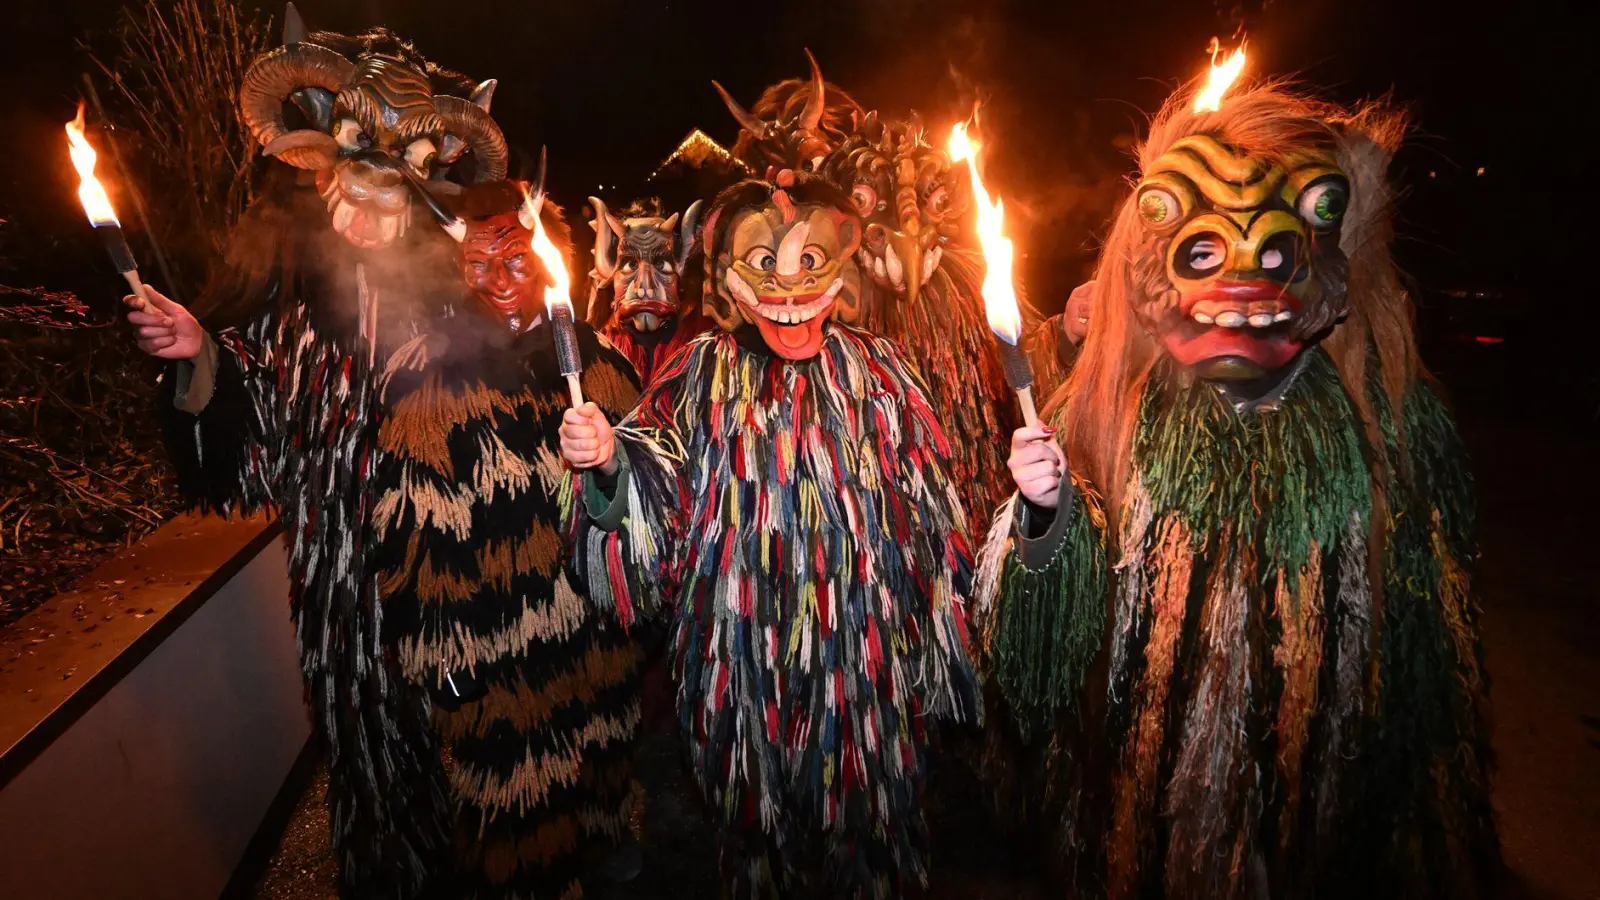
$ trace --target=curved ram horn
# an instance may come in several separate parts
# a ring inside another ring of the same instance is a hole
[[[604,202],[597,197],[591,195],[588,199],[595,213],[594,225],[596,234],[593,258],[593,270],[601,281],[610,281],[616,269],[616,255],[618,244],[618,237],[609,223],[613,221]]]
[[[758,138],[765,137],[769,129],[769,125],[746,110],[734,100],[730,93],[719,83],[713,79],[712,83],[730,112],[739,123],[743,129]]]
[[[693,251],[700,217],[704,206],[704,200],[696,200],[684,213],[678,236],[677,257],[677,265],[680,272],[687,263]]]
[[[297,168],[312,170],[325,170],[333,167],[337,160],[339,148],[334,138],[323,132],[306,129],[286,132],[263,147],[263,153],[277,158]]]
[[[336,93],[354,73],[355,65],[335,51],[313,44],[301,42],[289,47],[278,48],[257,59],[246,73],[240,91],[240,112],[242,120],[258,144],[266,147],[290,131],[284,121],[283,103],[297,92],[313,87]]]
[[[802,128],[809,131],[815,131],[819,128],[825,108],[825,83],[819,65],[809,49],[804,50],[811,65],[812,92],[803,109],[799,121]]]
[[[506,140],[498,125],[481,107],[467,99],[451,96],[434,96],[434,107],[450,135],[464,140],[476,158],[474,181],[480,183],[502,180],[506,176],[509,153]]]

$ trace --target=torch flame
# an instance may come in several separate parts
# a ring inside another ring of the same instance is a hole
[[[1210,49],[1212,56],[1206,86],[1197,94],[1194,109],[1195,113],[1219,111],[1224,94],[1239,76],[1246,61],[1244,42],[1240,44],[1226,61],[1219,66],[1216,61],[1220,51],[1220,43],[1213,37]]]
[[[533,222],[531,245],[534,252],[549,275],[551,282],[545,289],[544,298],[547,311],[553,311],[558,306],[565,305],[569,312],[573,309],[570,296],[571,280],[563,255],[550,239],[542,222],[542,196],[535,198],[525,193],[524,204],[531,209]]]
[[[113,208],[104,188],[94,174],[97,156],[96,152],[86,139],[84,132],[84,104],[80,101],[75,119],[65,125],[69,143],[69,150],[73,164],[80,177],[79,198],[92,224],[99,226],[119,224]]]
[[[977,229],[986,268],[982,289],[988,323],[997,336],[1014,346],[1020,338],[1022,328],[1018,302],[1012,278],[1015,253],[1013,241],[1004,235],[1003,203],[989,194],[978,172],[977,157],[980,146],[969,137],[965,123],[958,123],[953,128],[948,147],[953,162],[967,162],[977,213]]]

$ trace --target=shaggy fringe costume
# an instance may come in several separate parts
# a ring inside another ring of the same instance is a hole
[[[1055,850],[1068,891],[1115,897],[1488,897],[1499,859],[1488,789],[1487,688],[1468,573],[1474,557],[1471,482],[1453,424],[1422,374],[1410,340],[1408,307],[1391,260],[1385,170],[1404,123],[1381,106],[1347,114],[1266,85],[1228,98],[1221,113],[1196,116],[1175,105],[1158,117],[1141,159],[1144,169],[1186,134],[1209,133],[1241,153],[1290,153],[1309,139],[1330,141],[1351,184],[1351,206],[1339,239],[1348,274],[1348,317],[1321,346],[1306,349],[1282,394],[1261,405],[1236,404],[1159,352],[1132,310],[1161,293],[1161,249],[1150,250],[1133,201],[1124,209],[1103,254],[1089,341],[1050,417],[1064,435],[1076,483],[1052,518],[1018,499],[1001,508],[984,552],[979,579],[988,667],[1021,732],[1048,744],[1043,771]]]
[[[172,392],[162,410],[181,490],[201,508],[226,514],[275,508],[286,527],[292,612],[316,727],[329,753],[332,836],[346,896],[407,898],[421,892],[447,842],[445,827],[451,816],[438,749],[426,724],[429,699],[397,676],[380,643],[381,617],[370,562],[371,485],[378,417],[374,367],[415,334],[412,324],[465,297],[449,240],[420,214],[409,228],[413,187],[394,172],[395,160],[421,134],[442,144],[420,167],[430,190],[449,191],[446,179],[492,181],[504,174],[505,142],[486,110],[493,89],[427,63],[410,45],[381,28],[354,36],[307,31],[291,5],[285,16],[284,45],[257,58],[243,79],[239,101],[241,118],[272,163],[264,189],[234,233],[226,266],[194,312],[213,330],[195,364],[177,363],[166,381]],[[359,152],[337,142],[337,122],[354,122],[364,141]]]
[[[572,585],[561,567],[562,543],[557,497],[567,475],[555,438],[568,401],[566,381],[558,370],[548,323],[518,337],[487,315],[459,315],[396,355],[389,374],[374,520],[386,646],[394,647],[406,681],[435,695],[432,722],[445,751],[449,786],[461,809],[455,839],[461,870],[451,882],[449,897],[568,898],[582,896],[579,876],[623,839],[633,803],[631,746],[639,719],[640,651],[616,623],[604,619]],[[612,416],[624,415],[637,398],[637,385],[627,361],[580,324],[584,394]]]
[[[328,229],[324,204],[310,187],[294,187],[292,172],[274,172],[277,183],[242,223],[228,279],[214,289],[229,294],[246,291],[257,273],[272,273],[270,309],[215,333],[217,364],[211,400],[196,416],[161,403],[169,448],[183,494],[205,510],[231,516],[273,508],[286,525],[292,615],[316,726],[328,745],[333,839],[347,890],[358,896],[409,896],[420,886],[444,844],[442,826],[450,814],[436,748],[426,729],[427,698],[398,678],[385,658],[366,649],[379,646],[380,615],[369,565],[368,525],[373,497],[367,476],[373,465],[378,414],[371,361],[376,353],[348,317],[364,289],[384,313],[380,342],[392,347],[409,334],[409,309],[462,293],[447,237],[418,230],[409,245],[376,252],[355,250]],[[411,259],[403,272],[391,268],[395,253]],[[171,391],[180,379],[170,372],[164,382]]]
[[[737,897],[778,896],[887,897],[926,880],[926,831],[920,807],[929,726],[934,720],[976,721],[978,714],[962,601],[970,577],[963,515],[942,462],[950,450],[919,384],[888,343],[846,326],[829,323],[821,354],[800,363],[776,359],[750,334],[703,335],[672,361],[617,432],[623,465],[612,503],[576,479],[572,499],[591,515],[574,515],[576,559],[596,602],[613,609],[622,621],[662,613],[676,617],[672,647],[681,721],[696,776],[724,833],[723,866]],[[827,884],[808,883],[803,871],[820,866]]]

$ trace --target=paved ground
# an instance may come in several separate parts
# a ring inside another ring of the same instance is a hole
[[[1533,432],[1503,421],[1466,428],[1480,478],[1483,559],[1478,584],[1485,611],[1484,628],[1496,715],[1495,742],[1500,762],[1495,794],[1507,861],[1515,876],[1507,896],[1524,900],[1600,900],[1600,548],[1595,518],[1600,506],[1600,444]],[[646,875],[615,896],[656,900],[717,896],[710,840],[691,790],[681,777],[673,741],[657,736],[643,745],[641,767],[653,800],[646,816]],[[981,823],[960,821],[955,810],[944,810],[935,900],[977,900],[1044,897],[1013,854],[984,832]],[[326,777],[319,774],[300,806],[255,896],[277,900],[335,897],[334,868],[327,848],[327,817],[320,803]]]

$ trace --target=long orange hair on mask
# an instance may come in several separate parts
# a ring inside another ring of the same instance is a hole
[[[1386,169],[1406,130],[1406,114],[1383,99],[1348,108],[1310,98],[1278,82],[1239,88],[1224,99],[1220,112],[1193,113],[1189,90],[1174,95],[1152,121],[1150,135],[1137,154],[1141,172],[1146,170],[1181,137],[1204,133],[1249,155],[1279,162],[1298,148],[1331,147],[1351,186],[1351,197],[1338,242],[1348,261],[1349,315],[1323,342],[1362,417],[1369,443],[1378,447],[1376,419],[1368,399],[1367,382],[1378,377],[1397,418],[1410,383],[1422,373],[1411,330],[1411,304],[1391,256],[1393,200]],[[1131,450],[1143,389],[1163,351],[1134,313],[1136,303],[1170,288],[1163,261],[1165,245],[1144,227],[1132,194],[1121,204],[1097,264],[1094,309],[1084,347],[1067,380],[1048,402],[1044,417],[1058,428],[1072,469],[1105,495],[1110,516],[1118,517],[1131,463]],[[1379,372],[1369,372],[1368,348],[1374,348]]]

